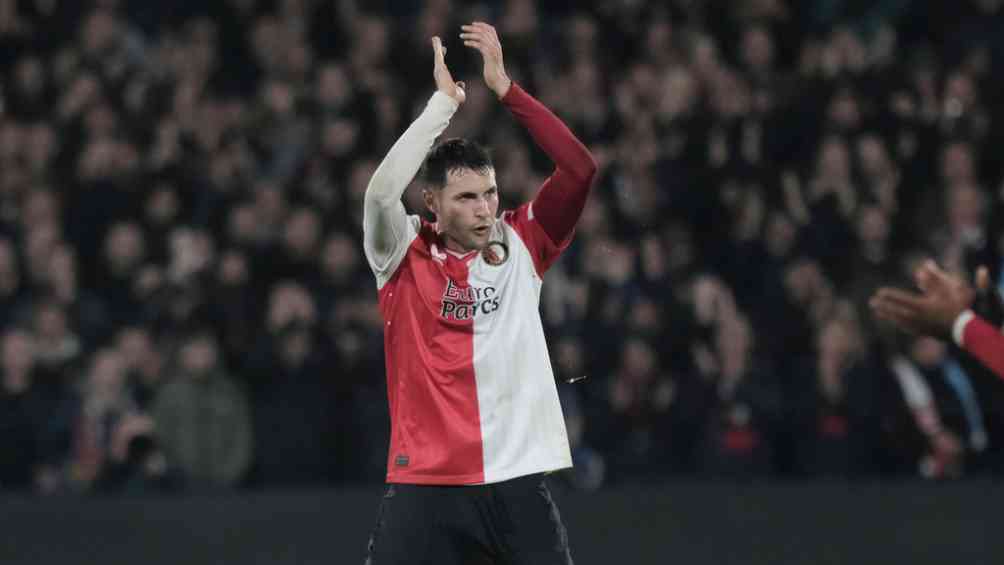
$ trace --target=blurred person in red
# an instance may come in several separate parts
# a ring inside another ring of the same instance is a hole
[[[704,382],[704,401],[707,413],[704,417],[704,428],[697,455],[698,469],[710,476],[740,479],[767,476],[775,471],[776,436],[775,432],[781,408],[775,375],[763,364],[757,354],[752,328],[745,316],[736,310],[722,315],[712,336],[711,351],[701,354],[695,359]]]
[[[125,360],[118,351],[108,348],[99,350],[91,360],[86,379],[81,386],[79,398],[72,415],[72,443],[68,465],[65,471],[66,486],[81,491],[116,488],[132,474],[128,462],[136,440],[150,441],[153,433],[153,421],[139,410],[128,390]]]
[[[499,197],[494,167],[486,150],[466,139],[448,139],[433,145],[466,97],[463,83],[455,83],[444,60],[446,50],[437,36],[433,38],[436,90],[423,112],[396,142],[371,179],[364,198],[364,251],[377,281],[380,309],[384,322],[391,429],[386,492],[368,550],[367,564],[430,563],[468,563],[475,559],[508,564],[571,564],[567,535],[546,483],[546,474],[572,466],[572,456],[538,309],[543,275],[570,243],[597,168],[589,151],[553,113],[509,79],[504,66],[501,43],[493,26],[479,22],[462,26],[461,40],[482,54],[485,83],[556,166],[532,201],[499,215]],[[425,204],[437,221],[433,223],[407,214],[401,198],[421,167]]]
[[[881,416],[883,412],[878,406],[880,378],[876,378],[880,371],[868,354],[861,327],[855,317],[831,319],[822,326],[815,339],[817,355],[799,371],[801,377],[795,385],[794,402],[787,408],[794,413],[790,425],[794,440],[796,472],[807,476],[827,478],[863,476],[874,471],[881,432]]]

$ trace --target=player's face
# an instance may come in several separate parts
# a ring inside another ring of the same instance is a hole
[[[446,185],[442,189],[426,191],[426,204],[436,216],[440,231],[446,239],[448,248],[463,252],[483,249],[489,242],[492,227],[495,221],[499,203],[494,170],[490,168],[486,174],[469,169],[448,172]]]

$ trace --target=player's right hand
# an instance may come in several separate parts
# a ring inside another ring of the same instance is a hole
[[[466,97],[463,82],[455,82],[445,62],[445,57],[446,49],[443,45],[440,37],[435,36],[431,39],[434,52],[434,77],[438,90],[449,96],[461,104],[465,101]]]
[[[915,272],[915,280],[922,293],[918,293],[894,288],[881,288],[871,298],[870,305],[879,318],[888,321],[909,332],[920,335],[931,335],[944,338],[950,337],[954,322],[960,313],[972,306],[976,292],[963,280],[945,272],[932,261],[927,261]]]

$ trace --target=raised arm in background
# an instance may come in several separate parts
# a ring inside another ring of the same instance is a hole
[[[1004,335],[984,318],[972,310],[978,292],[966,282],[941,270],[933,261],[928,261],[915,272],[915,279],[921,293],[886,287],[879,289],[870,301],[871,307],[879,318],[891,322],[901,329],[918,335],[930,335],[952,340],[1000,377],[1004,379]],[[977,275],[977,287],[980,293],[993,293],[997,292],[990,288],[987,270],[981,267]]]

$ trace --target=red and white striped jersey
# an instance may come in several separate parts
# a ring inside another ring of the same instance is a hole
[[[540,128],[554,129],[557,118],[514,84],[504,101],[559,167],[532,202],[503,213],[492,229],[491,240],[502,244],[491,249],[508,249],[503,262],[489,261],[484,252],[473,251],[462,257],[446,250],[434,224],[406,214],[399,198],[417,172],[434,141],[445,128],[458,105],[442,93],[435,93],[423,113],[404,133],[381,164],[368,187],[364,221],[364,239],[367,258],[376,277],[384,329],[391,430],[387,482],[448,485],[490,483],[571,466],[570,450],[538,306],[543,274],[569,243],[596,166],[588,152],[562,124],[552,140]],[[543,225],[534,208],[563,205],[565,212]]]

